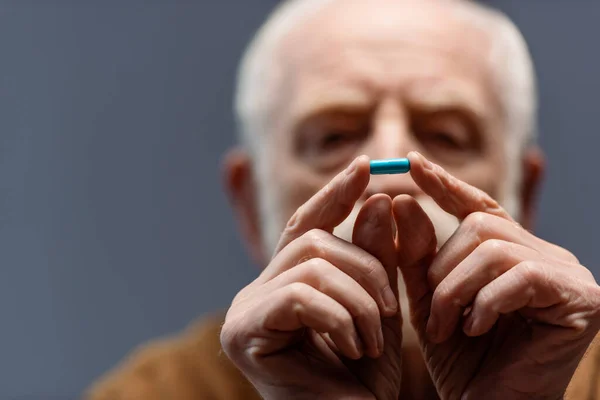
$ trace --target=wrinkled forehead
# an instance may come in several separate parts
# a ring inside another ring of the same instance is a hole
[[[487,61],[491,38],[465,12],[465,5],[459,5],[457,1],[427,0],[334,0],[293,28],[282,41],[278,53],[283,67],[283,81],[295,81],[295,85],[304,85],[303,79],[314,81],[315,77],[328,80],[329,84],[362,80],[361,84],[374,88],[389,88],[394,85],[403,85],[420,77],[461,77],[475,82],[476,86],[483,87],[489,86],[491,78],[491,67]]]

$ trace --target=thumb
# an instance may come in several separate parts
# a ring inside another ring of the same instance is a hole
[[[428,270],[436,251],[437,241],[433,224],[425,212],[414,198],[408,195],[400,195],[393,200],[392,209],[397,228],[396,244],[397,250],[397,260],[405,285],[410,308],[411,321],[414,327],[420,335],[424,335],[431,306],[432,291],[428,281]]]

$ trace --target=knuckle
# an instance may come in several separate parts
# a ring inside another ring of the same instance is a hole
[[[365,320],[374,320],[379,319],[379,309],[376,302],[372,299],[368,299],[370,300],[366,301],[359,306],[356,311],[354,317],[358,319]]]
[[[240,336],[243,336],[243,332],[240,327],[243,326],[237,320],[237,318],[230,318],[228,317],[222,326],[219,335],[221,345],[224,351],[229,357],[233,359],[237,358],[237,355],[243,353],[244,343]]]
[[[330,281],[336,277],[331,276],[335,273],[334,268],[329,262],[319,258],[314,258],[304,263],[300,278],[302,281],[322,292],[327,291],[330,287]]]
[[[321,268],[322,260],[318,258],[311,258],[303,263],[301,267],[300,275],[300,279],[304,281],[313,281],[319,277],[319,272]]]
[[[453,292],[450,288],[446,283],[442,282],[435,290],[432,298],[432,304],[439,307],[445,308],[450,305],[454,304],[453,300],[454,296]]]
[[[341,310],[333,313],[331,323],[331,330],[337,332],[347,332],[351,330],[354,323],[352,316],[347,312]]]
[[[315,228],[307,231],[303,236],[309,241],[319,241],[324,240],[325,233],[324,231],[320,229]]]
[[[232,301],[232,307],[239,304],[244,302],[251,297],[253,293],[256,288],[256,286],[252,284],[250,284],[239,291],[235,296]]]
[[[483,212],[474,212],[467,216],[459,227],[461,234],[468,243],[472,243],[479,245],[483,243],[489,235],[490,227],[491,226],[490,215]]]
[[[528,260],[528,261],[521,262],[518,266],[520,275],[526,282],[533,283],[544,282],[548,280],[547,272],[538,262]]]
[[[302,242],[304,250],[313,255],[319,256],[323,254],[326,242],[328,238],[328,234],[324,231],[319,229],[311,229],[302,235]]]
[[[566,261],[577,264],[581,264],[579,260],[573,253],[566,249],[562,248],[560,248],[561,253],[562,251],[562,256]]]
[[[577,266],[580,276],[582,276],[585,280],[590,281],[596,283],[596,280],[594,274],[588,269],[582,265],[581,264]],[[597,283],[596,286],[598,286]]]
[[[284,302],[295,305],[293,307],[300,307],[303,302],[310,299],[308,288],[306,284],[299,282],[293,282],[287,286],[284,297]]]
[[[486,240],[478,246],[480,251],[484,254],[489,256],[493,258],[497,258],[501,257],[508,252],[510,247],[509,243],[499,239],[490,239]]]
[[[385,283],[381,279],[384,273],[384,268],[380,261],[376,258],[370,255],[365,257],[361,261],[360,265],[364,265],[362,272],[364,279],[371,281],[372,280],[376,280],[381,284]]]
[[[220,341],[225,351],[228,348],[232,341],[233,333],[233,331],[231,327],[231,323],[227,320],[222,326],[220,333]]]
[[[486,213],[478,211],[479,212],[474,212],[470,214],[465,218],[463,223],[469,230],[476,231],[484,230],[488,226],[490,222],[490,215]]]
[[[325,260],[322,259],[318,257],[313,257],[305,262],[305,268],[307,272],[313,275],[317,275],[320,269],[323,268],[323,264],[326,264]]]

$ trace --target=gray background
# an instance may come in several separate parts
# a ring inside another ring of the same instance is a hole
[[[257,273],[241,247],[220,183],[219,161],[224,150],[233,143],[233,124],[230,112],[233,76],[242,48],[276,0],[198,1],[77,1],[0,1],[0,399],[72,398],[134,346],[150,338],[182,329],[191,319],[227,305],[234,294]],[[512,14],[531,45],[540,76],[542,144],[550,159],[538,226],[539,235],[573,250],[594,272],[600,273],[600,257],[596,254],[599,192],[596,167],[600,142],[597,129],[600,58],[598,50],[600,2],[592,0],[491,1]]]

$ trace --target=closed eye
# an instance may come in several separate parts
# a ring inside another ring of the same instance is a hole
[[[341,167],[354,158],[370,132],[370,125],[369,114],[365,112],[331,111],[311,117],[302,123],[297,133],[297,148],[300,156],[313,167],[325,171],[332,171]]]

